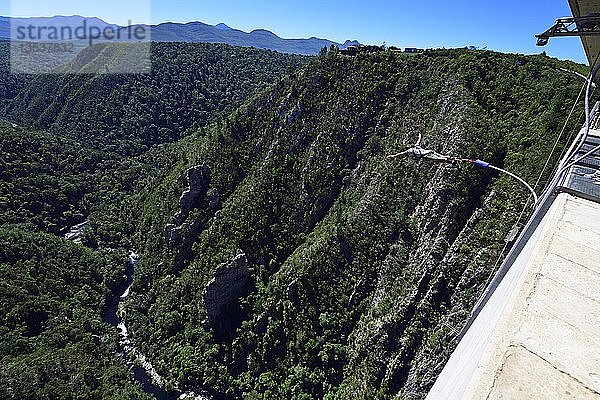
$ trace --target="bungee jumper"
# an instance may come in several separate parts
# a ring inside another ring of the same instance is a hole
[[[433,150],[422,148],[420,145],[416,144],[403,151],[399,153],[387,156],[390,158],[395,158],[405,156],[411,156],[417,160],[426,159],[430,161],[446,163],[454,164],[458,165],[461,160],[445,155],[441,154]]]
[[[461,161],[467,161],[465,160],[457,159],[457,158],[442,154],[430,149],[425,149],[421,147],[422,135],[419,133],[419,137],[416,143],[407,147],[407,149],[403,151],[393,155],[389,155],[388,158],[394,158],[406,156],[411,156],[417,160],[426,159],[429,161],[453,164],[459,166]]]

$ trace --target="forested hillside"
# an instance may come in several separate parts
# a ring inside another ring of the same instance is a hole
[[[164,153],[146,163],[133,157],[144,153],[156,145],[173,141],[229,112],[306,61],[304,57],[283,55],[271,52],[220,45],[161,43],[153,46],[153,72],[147,75],[38,75],[15,84],[12,74],[4,86],[9,102],[4,114],[12,123],[4,123],[0,145],[2,149],[2,200],[9,209],[0,216],[2,223],[26,223],[44,231],[60,233],[68,226],[82,221],[99,208],[121,208],[120,201],[145,179]],[[7,61],[7,52],[1,54],[0,60]],[[112,212],[109,218],[119,218]],[[11,126],[15,123],[26,127]],[[162,152],[155,149],[153,154]]]
[[[307,61],[306,57],[282,54],[249,48],[241,48],[224,45],[173,43],[152,43],[152,73],[133,75],[95,74],[56,74],[36,76],[28,86],[7,106],[7,115],[15,123],[60,133],[66,132],[88,145],[128,156],[141,154],[153,145],[176,140],[214,120],[218,116],[228,114],[258,92]],[[102,45],[96,45],[78,56],[83,59],[103,56]]]
[[[3,225],[0,230],[0,398],[7,399],[111,398],[150,399],[135,383],[132,375],[117,352],[118,340],[116,332],[102,320],[102,311],[125,270],[125,260],[120,258],[118,252],[95,253],[82,246],[70,243],[49,234],[37,233]]]
[[[4,108],[7,102],[15,97],[27,85],[30,77],[25,75],[16,75],[10,73],[10,46],[8,41],[0,40],[0,109]]]
[[[37,131],[32,131],[5,123],[0,125],[0,147],[2,151],[0,162],[0,204],[4,207],[0,216],[0,224],[20,223],[30,230],[36,230],[59,233],[66,227],[81,221],[85,216],[85,205],[80,203],[84,195],[96,191],[90,179],[105,159],[111,159],[110,154],[90,148],[68,137]]]
[[[349,58],[332,51],[290,75],[222,120],[198,131],[173,147],[168,168],[138,194],[131,208],[137,234],[133,238],[142,256],[127,309],[127,321],[136,343],[166,378],[185,387],[206,388],[219,398],[349,399],[423,398],[452,350],[455,337],[486,284],[507,237],[528,197],[516,181],[474,168],[386,158],[423,136],[423,146],[455,156],[485,159],[534,183],[582,83],[557,67],[581,68],[541,56],[522,56],[463,50],[438,50],[416,55],[382,52]],[[572,120],[568,131],[575,130],[580,121]]]
[[[103,313],[117,291],[123,289],[128,252],[131,248],[128,197],[169,162],[171,151],[165,144],[220,118],[309,59],[253,49],[240,49],[222,45],[159,44],[155,48],[156,67],[151,74],[138,76],[100,75],[61,75],[15,76],[8,72],[8,47],[0,47],[1,101],[8,103],[0,127],[0,372],[0,398],[37,399],[73,398],[148,398],[135,381],[128,364],[118,353],[118,333],[103,320]],[[83,244],[73,244],[62,238],[71,226],[89,220],[80,240]]]

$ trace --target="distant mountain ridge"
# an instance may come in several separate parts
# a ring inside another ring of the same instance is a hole
[[[315,55],[324,47],[337,46],[342,49],[352,45],[358,45],[360,42],[348,40],[342,43],[315,37],[308,38],[290,39],[281,38],[269,30],[261,29],[256,29],[250,32],[246,32],[232,28],[224,23],[220,23],[215,26],[200,22],[179,23],[168,22],[155,25],[137,25],[133,27],[142,26],[150,30],[151,40],[159,42],[219,43],[245,47],[253,47],[286,53],[306,55]],[[89,27],[97,27],[102,30],[108,27],[115,29],[127,29],[126,27],[110,24],[97,18],[90,18],[79,16],[56,16],[52,17],[15,18],[5,17],[0,17],[0,39],[10,39],[11,23],[23,26],[68,26],[74,29],[85,24]]]
[[[55,27],[59,28],[64,27],[69,27],[74,30],[76,28],[85,25],[89,27],[96,27],[102,30],[109,28],[116,30],[123,28],[118,25],[108,23],[96,17],[85,17],[78,15],[66,16],[59,15],[51,17],[10,17],[0,16],[0,39],[11,39],[11,24],[13,30],[20,26],[26,28],[30,25],[37,27]]]

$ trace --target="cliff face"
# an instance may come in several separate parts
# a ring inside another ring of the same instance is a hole
[[[381,53],[348,58],[329,53],[257,97],[224,120],[188,138],[181,147],[179,164],[140,194],[135,218],[139,221],[138,243],[145,249],[129,309],[132,331],[144,353],[159,361],[162,374],[184,386],[201,386],[226,397],[312,398],[423,398],[452,350],[454,338],[491,275],[504,244],[528,196],[515,182],[474,168],[386,158],[423,136],[422,146],[456,156],[484,159],[513,171],[533,183],[555,137],[579,89],[579,82],[556,71],[557,62],[543,57],[524,57],[458,50],[411,55]],[[198,228],[183,238],[188,256],[180,258],[181,250],[170,248],[163,228],[180,208],[179,200],[187,185],[180,182],[192,165],[206,165],[211,174],[203,195],[181,222]],[[236,319],[232,323],[218,324],[225,310]]]
[[[233,331],[236,323],[235,307],[240,297],[247,293],[248,287],[251,281],[245,254],[238,254],[231,262],[222,264],[217,270],[207,286],[204,298],[204,304],[210,324],[218,333],[230,331]]]

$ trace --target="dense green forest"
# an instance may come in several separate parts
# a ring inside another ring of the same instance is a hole
[[[581,67],[540,56],[520,56],[468,50],[437,50],[415,55],[382,52],[343,58],[334,49],[281,81],[224,119],[196,132],[179,143],[179,159],[136,196],[133,208],[136,233],[134,240],[143,254],[127,309],[129,326],[142,351],[153,359],[163,375],[183,386],[206,388],[219,397],[236,398],[344,399],[351,398],[423,398],[452,350],[457,333],[484,288],[528,195],[514,180],[473,168],[385,158],[422,138],[424,146],[455,156],[485,159],[534,183],[580,88],[579,80],[558,70],[558,66]],[[573,119],[568,129],[573,132],[580,122]]]
[[[6,106],[8,102],[14,98],[25,88],[29,81],[29,77],[25,75],[10,74],[10,46],[8,41],[0,40],[0,109],[2,109]]]
[[[558,66],[585,72],[582,66],[538,56],[523,56],[462,49],[428,51],[422,54],[374,53],[345,58],[334,48],[313,59],[227,45],[153,43],[154,72],[148,75],[51,75],[3,79],[5,106],[0,143],[0,288],[0,398],[147,398],[118,354],[117,332],[102,320],[102,312],[123,283],[128,250],[135,249],[141,255],[132,290],[124,305],[128,329],[134,342],[171,387],[208,391],[217,398],[364,399],[422,399],[453,349],[455,336],[485,286],[528,195],[513,181],[480,169],[385,158],[423,137],[423,145],[451,155],[486,159],[534,183],[581,85],[577,78],[559,71]],[[68,227],[89,220],[80,245],[62,239]],[[567,131],[574,131],[580,122],[573,118]]]
[[[308,58],[222,45],[156,44],[153,56],[155,67],[151,74],[138,76],[100,75],[61,75],[19,76],[9,74],[8,47],[0,47],[0,75],[4,92],[0,96],[7,103],[0,128],[0,219],[2,306],[0,397],[26,399],[57,398],[146,398],[117,351],[117,332],[102,320],[102,313],[124,280],[127,253],[132,247],[129,233],[133,231],[128,204],[128,197],[169,163],[171,149],[165,144],[228,113],[300,65],[308,62]],[[89,220],[79,246],[62,238],[70,226]],[[171,133],[152,136],[158,130]]]
[[[17,223],[23,224],[27,229],[59,233],[69,226],[81,221],[84,217],[85,209],[80,203],[85,193],[94,192],[89,179],[99,167],[103,159],[111,158],[108,155],[90,148],[70,138],[49,133],[29,130],[4,123],[0,128],[0,147],[2,151],[0,170],[0,203],[3,207],[3,211],[0,215],[0,224]]]
[[[151,50],[152,74],[117,75],[111,74],[57,74],[36,76],[8,105],[7,112],[13,122],[39,128],[49,129],[53,132],[67,132],[86,144],[122,155],[138,155],[150,149],[153,145],[177,140],[223,115],[231,112],[249,98],[306,62],[308,57],[288,55],[248,48],[239,48],[221,44],[153,43]]]
[[[80,398],[150,399],[136,384],[117,352],[118,341],[116,332],[102,320],[102,311],[125,270],[125,260],[116,252],[95,253],[83,246],[70,243],[53,235],[29,231],[3,225],[0,232],[0,399],[57,399]]]

